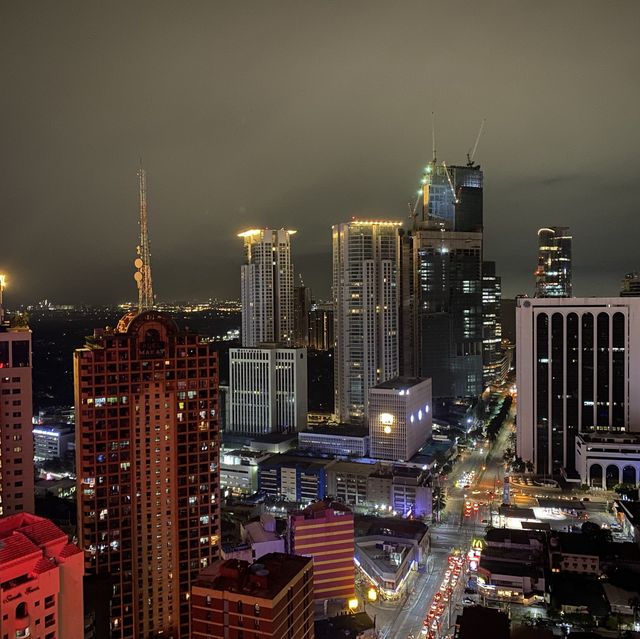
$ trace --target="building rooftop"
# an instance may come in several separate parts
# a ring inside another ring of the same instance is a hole
[[[384,536],[402,538],[414,540],[419,542],[429,530],[428,526],[419,520],[415,520],[395,518],[387,518],[372,516],[359,516],[355,518],[356,537],[373,536]]]
[[[592,615],[603,616],[609,613],[609,606],[602,587],[602,582],[593,578],[563,574],[551,580],[551,603],[556,607],[567,606],[587,608]]]
[[[344,437],[365,437],[369,435],[369,431],[367,427],[357,425],[343,424],[330,425],[324,424],[319,425],[314,425],[306,430],[301,432],[300,434],[311,434],[330,435]]]
[[[325,469],[328,466],[333,463],[333,459],[321,459],[317,458],[291,455],[285,454],[275,454],[271,457],[263,461],[259,464],[261,470],[282,466],[294,466],[299,469],[309,472],[313,472]]]
[[[407,377],[399,376],[381,383],[373,387],[376,389],[403,390],[413,387],[427,380],[428,378]]]
[[[489,545],[490,543],[499,544],[531,545],[532,541],[543,543],[545,539],[543,535],[534,531],[523,530],[503,528],[491,528],[486,532],[485,539]]]
[[[498,574],[523,577],[526,576],[538,576],[543,574],[543,566],[533,565],[529,563],[521,563],[488,557],[482,554],[480,560],[479,569],[491,574]]]
[[[194,586],[213,590],[247,594],[253,597],[270,600],[275,599],[301,571],[311,567],[313,563],[312,558],[280,553],[268,553],[260,558],[259,562],[251,564],[245,561],[234,559],[216,561],[210,566],[202,571],[194,583]]]
[[[20,513],[0,519],[0,564],[26,557],[34,553],[41,553],[48,546],[55,543],[62,549],[68,544],[73,550],[66,551],[66,555],[74,554],[82,550],[68,543],[68,536],[50,520],[27,513]]]
[[[352,510],[346,505],[341,502],[325,499],[325,500],[314,502],[304,509],[290,513],[293,518],[315,519],[340,517],[346,514],[352,515]]]
[[[342,615],[328,619],[319,620],[315,622],[315,639],[353,639],[363,633],[375,627],[374,621],[364,612],[360,612],[354,614]]]
[[[471,606],[464,608],[462,615],[457,618],[457,624],[459,627],[458,639],[509,639],[510,634],[509,627],[509,619],[505,613],[499,610],[492,608],[487,608],[480,606]]]

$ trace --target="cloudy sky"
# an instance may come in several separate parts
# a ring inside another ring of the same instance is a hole
[[[462,164],[484,117],[487,121],[476,158],[485,170],[485,258],[497,261],[507,296],[531,291],[536,257],[536,229],[542,225],[570,225],[574,239],[574,292],[578,295],[616,294],[623,273],[640,267],[640,182],[638,175],[640,140],[640,2],[563,1],[401,2],[352,1],[102,2],[3,2],[0,7],[0,269],[9,272],[8,301],[109,302],[134,298],[133,261],[137,235],[137,164],[142,155],[147,174],[155,291],[160,300],[239,296],[240,229],[257,225],[295,228],[294,265],[319,298],[328,294],[330,283],[330,225],[357,215],[403,218],[431,152],[430,112],[437,113],[438,158]]]

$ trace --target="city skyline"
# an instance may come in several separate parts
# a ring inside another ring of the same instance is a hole
[[[640,194],[634,175],[638,84],[630,81],[639,46],[633,30],[640,8],[636,3],[619,3],[615,12],[599,10],[601,4],[566,2],[555,8],[552,21],[545,7],[465,6],[465,21],[456,7],[434,5],[429,11],[434,30],[426,54],[422,26],[414,19],[422,5],[408,2],[394,11],[374,4],[364,13],[356,3],[336,13],[324,8],[286,10],[199,5],[177,16],[168,5],[115,8],[98,16],[93,8],[73,11],[69,5],[6,8],[0,28],[4,77],[8,79],[0,116],[11,125],[0,154],[2,209],[10,220],[0,270],[11,274],[12,305],[47,298],[70,303],[120,302],[134,297],[130,279],[131,247],[120,238],[134,235],[137,203],[135,172],[141,154],[148,173],[148,202],[158,300],[240,296],[236,272],[241,260],[232,247],[234,234],[246,227],[297,227],[296,266],[318,298],[330,297],[330,226],[352,216],[402,218],[418,184],[421,169],[431,156],[430,111],[435,111],[439,159],[462,164],[484,117],[488,121],[475,158],[491,178],[485,189],[485,259],[497,262],[506,297],[533,291],[532,267],[536,254],[535,231],[542,225],[566,225],[573,229],[575,295],[614,295],[624,274],[638,268],[633,242],[639,224],[633,216]],[[609,224],[627,227],[614,252],[600,250],[603,212]],[[98,231],[101,236],[100,252],[82,239]],[[298,46],[299,23],[307,26],[304,46]],[[170,24],[174,38],[163,37]]]

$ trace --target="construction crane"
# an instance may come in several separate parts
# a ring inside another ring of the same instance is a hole
[[[142,166],[141,162],[137,173],[139,186],[139,216],[140,238],[137,248],[137,253],[138,257],[134,260],[134,265],[136,269],[134,276],[138,289],[138,311],[140,312],[153,308],[154,304],[154,300],[151,269],[151,256],[148,229],[146,191],[146,173]]]
[[[473,148],[468,151],[467,156],[467,167],[474,167],[474,159],[479,143],[480,139],[482,135],[486,120],[486,118],[482,120],[479,131],[474,144]]]
[[[448,167],[447,167],[445,162],[443,160],[442,165],[444,167],[445,171],[455,204],[459,203],[451,177]]]

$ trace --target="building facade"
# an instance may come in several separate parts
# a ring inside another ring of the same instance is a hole
[[[32,401],[32,337],[30,329],[17,318],[11,323],[5,320],[0,296],[0,431],[2,435],[0,446],[0,516],[23,512],[34,512],[33,446],[32,421],[33,414]],[[0,282],[1,289],[4,282]]]
[[[369,451],[369,439],[367,427],[339,425],[337,426],[315,426],[313,430],[301,431],[298,435],[298,445],[299,449],[311,451],[322,454],[328,454],[340,457],[365,457]]]
[[[33,430],[34,452],[34,459],[39,461],[57,459],[62,458],[70,449],[74,442],[74,431],[73,426],[65,425],[56,426],[34,426]]]
[[[291,552],[313,558],[314,599],[317,603],[329,600],[342,600],[346,603],[355,593],[354,540],[354,520],[353,513],[347,509],[334,504],[319,502],[289,516],[289,540]]]
[[[516,313],[517,326],[516,363],[518,386],[518,428],[517,453],[524,461],[532,461],[540,474],[557,474],[562,468],[570,474],[576,471],[576,439],[579,433],[620,434],[640,431],[640,396],[631,380],[640,379],[640,301],[635,298],[554,298],[540,299],[518,298]]]
[[[572,238],[567,227],[554,226],[538,229],[538,265],[535,272],[536,280],[535,297],[572,297],[572,266],[571,259]]]
[[[314,639],[313,562],[310,558],[273,552],[262,556],[259,563],[250,564],[245,561],[234,559],[217,562],[203,571],[192,587],[191,594],[192,639],[228,638],[237,639]]]
[[[309,346],[309,325],[311,305],[311,290],[303,284],[299,286],[294,287],[294,331],[293,346],[305,348]]]
[[[220,530],[219,443],[216,390],[217,382],[217,356],[208,344],[203,343],[196,334],[181,331],[167,315],[152,310],[128,313],[114,329],[98,330],[74,356],[79,535],[87,574],[110,575],[114,592],[110,604],[110,637],[116,639],[162,635],[180,639],[189,637],[189,591],[199,572],[218,558]]]
[[[625,275],[621,283],[620,297],[624,297],[635,296],[640,296],[640,273],[636,272],[630,272]]]
[[[258,473],[258,487],[260,492],[276,498],[281,498],[291,502],[306,504],[325,498],[327,486],[327,471],[334,460],[318,459],[288,455],[284,455],[275,455],[260,463]]]
[[[230,349],[230,378],[228,399],[229,405],[229,430],[249,434],[262,434],[276,432],[295,432],[306,427],[307,407],[307,353],[305,348],[281,348],[274,345],[266,345],[262,348],[244,348]]]
[[[377,385],[369,390],[369,422],[370,456],[375,459],[395,461],[406,461],[416,454],[431,436],[432,430],[431,379],[426,379],[397,377]]]
[[[622,483],[634,486],[640,484],[640,434],[626,433],[603,433],[599,434],[579,434],[576,438],[576,470],[584,484],[588,484],[594,488],[612,490],[617,484]]]
[[[42,639],[80,638],[84,636],[83,593],[84,564],[82,550],[69,542],[67,535],[49,520],[25,513],[8,516],[0,519],[0,578],[2,597],[0,601],[0,631],[3,638],[17,639],[31,637]]]
[[[398,375],[398,330],[399,232],[400,222],[386,221],[355,221],[334,225],[332,229],[333,251],[333,302],[336,345],[334,359],[335,410],[338,420],[345,423],[365,422],[369,388]]]
[[[501,278],[496,275],[495,262],[484,261],[483,265],[482,282],[483,334],[483,387],[486,388],[491,385],[504,381],[504,366],[505,354],[502,347],[501,300]]]
[[[333,308],[329,305],[320,305],[314,304],[309,312],[309,332],[308,345],[310,349],[321,351],[327,351],[334,348],[334,319]]]
[[[279,343],[292,346],[294,334],[294,304],[293,265],[291,259],[290,238],[296,231],[281,229],[251,229],[238,234],[244,240],[244,261],[241,267],[242,345],[246,347],[254,347],[264,343]]]

